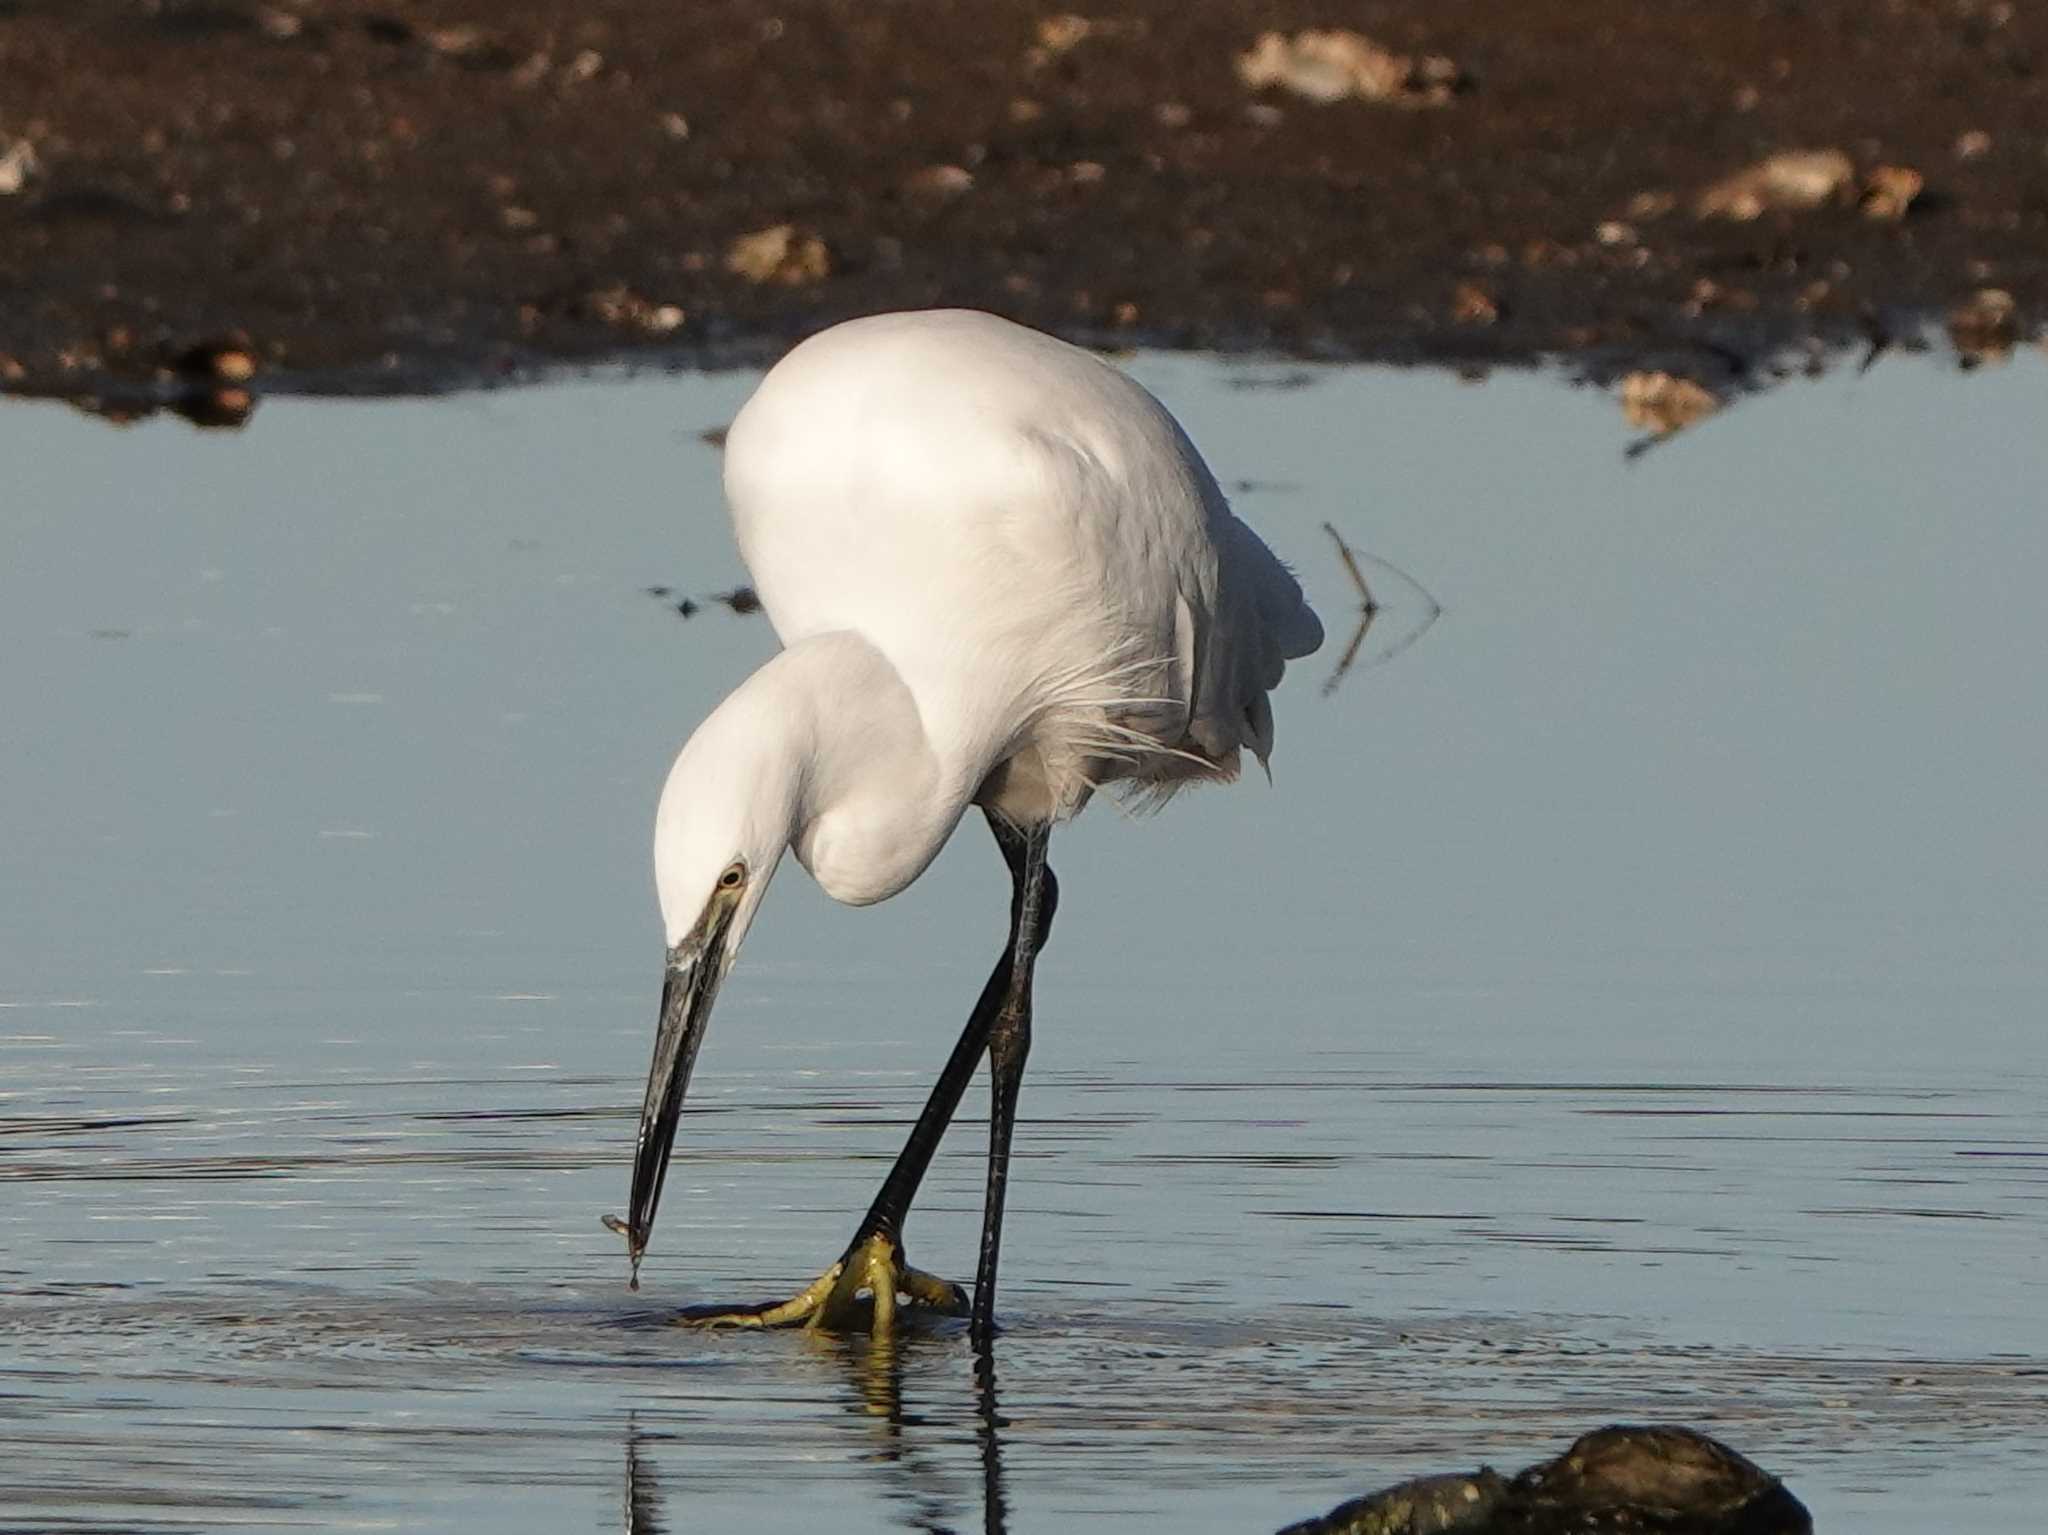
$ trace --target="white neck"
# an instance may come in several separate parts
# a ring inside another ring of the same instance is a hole
[[[944,844],[968,801],[966,791],[950,790],[911,693],[886,657],[858,635],[842,632],[805,638],[778,656],[786,696],[798,701],[809,722],[808,765],[790,845],[827,894],[849,904],[869,904],[897,893],[919,876]]]
[[[852,904],[868,904],[896,893],[919,875],[948,838],[973,789],[947,783],[909,690],[884,656],[860,636],[842,631],[806,637],[769,660],[712,712],[686,745],[670,775],[657,817],[657,875],[671,928],[688,925],[721,869],[736,856],[766,877],[786,847],[793,850],[830,896]]]

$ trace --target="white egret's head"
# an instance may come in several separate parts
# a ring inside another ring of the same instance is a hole
[[[656,817],[655,870],[667,952],[660,1016],[637,1142],[627,1236],[635,1271],[650,1234],[692,1066],[717,995],[797,825],[806,764],[806,735],[802,713],[791,713],[788,695],[758,672],[706,719],[679,754],[663,789]]]
[[[772,711],[753,678],[703,722],[676,758],[659,799],[654,838],[654,870],[666,946],[672,951],[688,942],[714,907],[732,902],[735,916],[726,956],[728,966],[794,833],[795,800],[804,776],[802,732],[798,721]]]

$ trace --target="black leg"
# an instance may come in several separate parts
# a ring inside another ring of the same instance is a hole
[[[1010,959],[1007,951],[991,974],[976,1005],[903,1148],[849,1245],[849,1254],[875,1234],[900,1239],[908,1209],[964,1093],[987,1048],[990,1029],[1009,986]]]
[[[847,1248],[850,1255],[877,1234],[899,1241],[908,1212],[939,1144],[1011,998],[1014,956],[1021,951],[1019,923],[1023,908],[1019,871],[1023,866],[1023,835],[992,814],[988,820],[1014,877],[1010,937],[903,1148]],[[1044,870],[1038,902],[1038,935],[1032,950],[1041,945],[1057,894],[1049,870]],[[1037,863],[1043,869],[1045,833],[1039,831]],[[1028,966],[1025,1031],[1028,1044]]]
[[[1057,885],[1045,861],[1050,826],[1017,827],[991,812],[985,812],[1013,876],[1010,937],[915,1126],[842,1258],[795,1298],[755,1305],[689,1308],[680,1320],[710,1326],[822,1326],[833,1330],[862,1326],[854,1307],[872,1298],[871,1327],[878,1336],[889,1331],[900,1296],[949,1314],[971,1311],[971,1336],[984,1354],[992,1334],[995,1280],[1009,1156],[1019,1088],[1030,1039],[1032,970],[1057,904]],[[976,1286],[971,1303],[960,1286],[911,1269],[903,1261],[902,1233],[908,1210],[984,1052],[991,1058],[992,1096],[988,1189]]]
[[[989,819],[1013,876],[1012,933],[1006,986],[987,1039],[991,1069],[990,1143],[983,1228],[970,1327],[971,1338],[985,1350],[994,1333],[994,1302],[1009,1159],[1020,1086],[1031,1040],[1032,980],[1036,957],[1043,945],[1057,905],[1057,883],[1046,863],[1050,825],[1015,827],[992,814]]]

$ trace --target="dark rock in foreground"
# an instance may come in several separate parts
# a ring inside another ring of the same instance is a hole
[[[1281,1535],[1566,1535],[1566,1531],[1662,1532],[1666,1535],[1805,1535],[1812,1527],[1808,1512],[1780,1481],[1716,1439],[1684,1427],[1616,1425],[1587,1433],[1556,1458],[1530,1466],[1509,1480],[1486,1467],[1473,1474],[1423,1477],[1341,1505],[1328,1515],[1289,1526]]]

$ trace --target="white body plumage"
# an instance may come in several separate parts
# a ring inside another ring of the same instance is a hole
[[[1018,823],[1063,820],[1109,784],[1160,797],[1193,778],[1233,778],[1244,749],[1265,761],[1274,737],[1267,697],[1289,659],[1313,652],[1323,635],[1294,578],[1231,510],[1188,438],[1151,394],[1095,355],[983,313],[934,310],[843,323],[798,346],[768,374],[728,432],[725,477],[738,543],[784,648],[714,711],[678,757],[658,809],[655,865],[669,943],[696,925],[718,878],[736,860],[750,871],[725,956],[728,963],[786,846],[835,898],[860,905],[897,893],[927,866],[968,806],[979,802]]]

